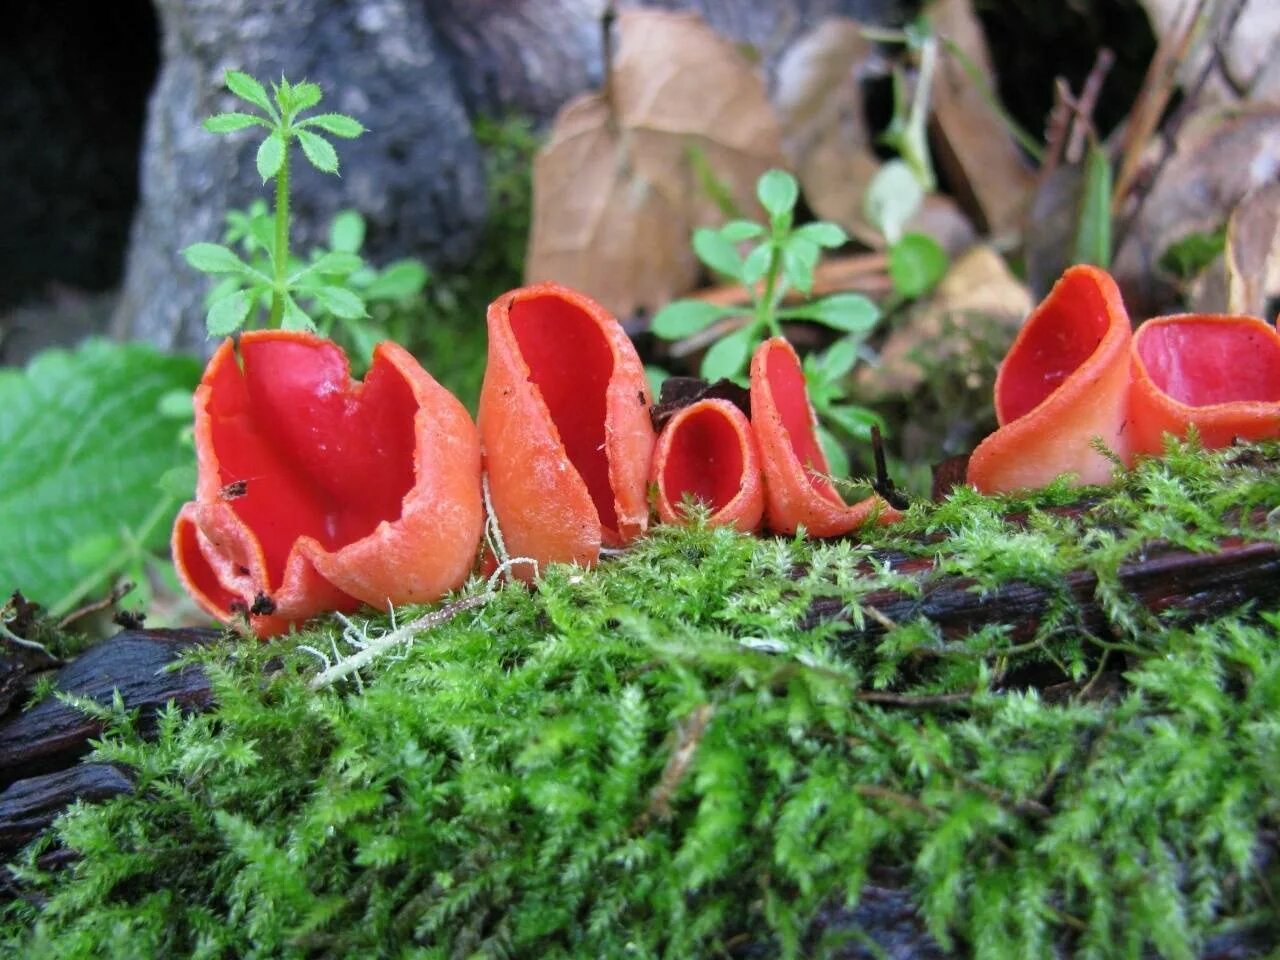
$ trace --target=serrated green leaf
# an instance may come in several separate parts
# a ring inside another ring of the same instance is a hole
[[[873,328],[880,315],[879,310],[873,302],[861,294],[839,293],[799,307],[789,308],[778,313],[781,318],[813,321],[846,333],[863,333]]]
[[[872,180],[863,199],[863,212],[868,221],[881,232],[889,243],[894,243],[900,238],[905,225],[923,204],[924,190],[911,168],[902,160],[892,160],[883,165]]]
[[[744,261],[741,276],[741,282],[748,287],[754,286],[768,273],[773,254],[773,247],[771,243],[765,242],[752,249]]]
[[[273,85],[276,103],[283,113],[288,112],[292,105],[293,96],[292,91],[292,87],[287,78],[282,75],[280,82]]]
[[[333,146],[323,137],[300,128],[296,133],[305,155],[311,164],[319,170],[326,173],[337,173],[339,166],[338,156]]]
[[[767,232],[761,224],[745,220],[735,220],[724,224],[718,231],[723,238],[730,243],[736,244],[763,236]]]
[[[311,317],[297,303],[292,297],[286,296],[284,300],[283,316],[281,322],[282,329],[310,332],[316,331],[315,324]]]
[[[285,156],[285,144],[283,138],[277,133],[272,133],[260,145],[256,155],[256,164],[258,172],[264,183],[278,174],[283,164]]]
[[[202,272],[213,274],[245,273],[249,268],[233,250],[220,244],[201,242],[189,246],[182,251],[183,256],[189,265]]]
[[[655,314],[651,322],[650,330],[654,335],[666,340],[678,340],[701,331],[731,312],[717,305],[697,300],[679,300],[666,305]]]
[[[1074,264],[1091,264],[1105,268],[1109,266],[1111,258],[1111,217],[1112,171],[1109,157],[1105,149],[1095,142],[1090,147],[1085,163],[1085,172],[1074,252]]]
[[[908,298],[916,298],[932,289],[945,274],[948,264],[946,252],[932,237],[919,233],[907,233],[889,248],[889,272],[895,291]]]
[[[288,279],[291,284],[304,276],[312,274],[331,275],[340,274],[346,276],[364,267],[364,261],[359,256],[354,254],[335,250],[325,252],[314,261],[292,274]]]
[[[740,375],[745,369],[750,354],[750,329],[745,327],[716,342],[704,355],[700,369],[700,376],[711,382],[724,378],[732,379]]]
[[[316,289],[312,294],[320,305],[331,314],[342,319],[358,319],[367,315],[363,300],[355,293],[342,287],[332,286],[324,286]]]
[[[366,300],[403,301],[419,296],[425,287],[429,278],[429,273],[422,263],[414,259],[406,259],[391,263],[373,278],[362,290],[362,294]]]
[[[792,238],[802,238],[823,248],[833,249],[841,246],[849,240],[845,231],[836,224],[823,221],[819,221],[803,225],[793,230],[791,234]]]
[[[206,119],[202,125],[205,130],[211,133],[222,134],[234,132],[254,126],[270,126],[269,122],[259,116],[243,113],[232,112],[214,115]]]
[[[330,227],[330,246],[333,250],[351,253],[358,253],[364,242],[366,230],[365,218],[357,210],[343,210],[334,217]]]
[[[772,219],[777,220],[792,212],[799,195],[798,183],[791,174],[782,170],[774,169],[765,172],[757,182],[757,196],[762,206]]]
[[[335,113],[317,115],[306,119],[299,125],[305,127],[314,127],[341,138],[348,139],[356,138],[365,132],[366,128],[358,121],[347,115]]]
[[[241,99],[258,107],[270,116],[274,116],[274,109],[271,104],[265,89],[255,78],[243,72],[228,70],[225,75],[225,82],[228,89]]]
[[[809,294],[813,286],[814,275],[820,256],[820,247],[814,242],[802,236],[792,235],[784,245],[782,257],[783,272],[791,284],[803,294]]]
[[[20,587],[28,597],[46,604],[55,603],[78,585],[84,572],[70,561],[69,545],[100,535],[118,536],[122,529],[136,531],[156,505],[155,483],[169,468],[190,460],[190,452],[179,447],[175,421],[155,414],[162,397],[176,390],[193,391],[200,374],[195,358],[165,355],[139,344],[121,345],[92,340],[73,352],[58,350],[39,354],[24,371],[0,377],[0,519],[0,593]],[[146,536],[145,547],[156,550],[167,544],[172,511]]]
[[[309,109],[319,103],[322,98],[322,91],[320,85],[310,82],[303,82],[294,86],[292,90],[292,109],[297,112]]]
[[[718,231],[708,228],[700,228],[694,231],[692,238],[692,246],[695,253],[704,264],[713,270],[730,278],[741,282],[743,265],[743,261],[735,246],[721,236]]]
[[[229,295],[211,305],[207,313],[206,320],[207,333],[211,337],[227,336],[239,329],[248,317],[251,305],[251,297],[241,289]]]

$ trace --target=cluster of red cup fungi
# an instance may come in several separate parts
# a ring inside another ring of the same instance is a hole
[[[297,332],[257,331],[220,345],[195,394],[198,482],[195,500],[182,507],[172,534],[173,553],[180,577],[200,606],[225,623],[243,619],[258,636],[272,636],[320,612],[433,601],[460,585],[476,565],[485,520],[482,473],[509,553],[537,561],[594,564],[603,548],[618,548],[646,532],[652,490],[660,522],[684,523],[687,497],[704,502],[710,523],[824,537],[844,535],[868,522],[890,523],[901,514],[876,495],[849,506],[831,485],[799,359],[786,339],[772,338],[755,350],[750,369],[750,417],[726,399],[699,399],[680,410],[656,434],[650,416],[651,398],[639,357],[617,321],[590,298],[549,282],[505,293],[488,308],[488,360],[477,421],[404,350],[391,342],[379,344],[364,382],[354,382],[342,350],[329,340]],[[995,384],[999,429],[973,452],[968,481],[986,492],[1037,486],[1068,470],[1087,483],[1109,480],[1112,465],[1091,444],[1097,436],[1127,463],[1140,453],[1158,453],[1163,432],[1182,433],[1194,423],[1207,446],[1280,435],[1280,336],[1255,318],[1190,316],[1152,319],[1133,334],[1115,283],[1104,271],[1071,268],[1022,328]]]

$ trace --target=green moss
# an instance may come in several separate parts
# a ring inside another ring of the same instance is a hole
[[[855,902],[870,870],[897,867],[939,943],[981,957],[1047,956],[1061,942],[1083,957],[1193,956],[1217,929],[1274,922],[1268,891],[1280,876],[1258,856],[1261,831],[1275,828],[1280,800],[1280,615],[1250,610],[1193,628],[1137,610],[1119,588],[1116,567],[1156,536],[1199,548],[1225,533],[1275,542],[1280,532],[1239,508],[1280,504],[1280,447],[1208,455],[1179,446],[1166,461],[1145,463],[1113,487],[1084,491],[1085,511],[1059,516],[1047,508],[1081,496],[1060,484],[1029,498],[986,498],[962,491],[943,504],[914,506],[903,526],[872,531],[869,544],[749,538],[721,530],[661,530],[594,572],[554,566],[534,591],[506,587],[334,687],[310,689],[319,665],[304,645],[332,656],[391,629],[383,617],[344,633],[333,624],[270,645],[228,644],[202,653],[220,707],[208,716],[163,715],[155,742],[142,742],[120,709],[96,756],[138,770],[138,794],[71,811],[18,869],[40,898],[7,907],[7,945],[23,957],[204,956],[717,956],[750,941],[796,956],[820,906]],[[1105,638],[1080,629],[1066,588],[1033,642],[1015,642],[999,624],[945,639],[928,621],[901,624],[873,641],[850,642],[847,623],[806,623],[815,599],[837,597],[856,624],[872,590],[923,587],[868,559],[876,548],[938,558],[939,567],[992,586],[1016,577],[1059,588],[1068,569],[1093,569],[1112,627]],[[1004,682],[1021,668],[1048,663],[1083,678],[1124,671],[1112,696],[1058,699]],[[34,857],[56,840],[82,856],[58,874],[36,870]]]

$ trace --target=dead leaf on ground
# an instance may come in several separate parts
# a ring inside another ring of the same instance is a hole
[[[784,149],[808,204],[818,218],[836,222],[856,238],[872,246],[883,246],[883,238],[862,216],[862,200],[868,186],[880,166],[871,144],[861,83],[862,77],[879,69],[880,58],[873,44],[863,36],[861,23],[845,18],[828,19],[797,41],[779,62],[773,99],[782,129]]]
[[[1158,266],[1161,257],[1171,244],[1193,233],[1211,232],[1221,227],[1244,197],[1252,191],[1280,179],[1280,108],[1272,104],[1236,109],[1207,108],[1192,116],[1180,131],[1173,154],[1163,163],[1134,221],[1129,225],[1111,268],[1123,291],[1131,313],[1136,319],[1177,310],[1177,288]]]
[[[932,127],[938,163],[969,213],[980,218],[989,233],[1004,240],[1020,235],[1035,176],[1003,121],[955,55],[943,48],[932,92]],[[930,20],[937,34],[955,44],[977,67],[989,92],[996,89],[995,76],[982,28],[968,0],[941,0],[930,7]]]
[[[1272,183],[1249,193],[1237,207],[1228,221],[1225,256],[1225,266],[1228,291],[1227,312],[1267,318],[1267,305],[1270,298],[1280,293],[1280,183]]]
[[[1201,105],[1233,103],[1242,98],[1265,100],[1280,98],[1280,59],[1275,55],[1280,43],[1280,5],[1274,0],[1230,0],[1209,4],[1205,9],[1206,21],[1191,52],[1179,69],[1178,80],[1186,89],[1208,72],[1198,98]],[[1197,6],[1185,0],[1140,0],[1155,34],[1160,38],[1181,30]]]
[[[861,366],[858,376],[860,385],[871,397],[909,394],[922,384],[924,373],[913,355],[922,344],[933,344],[935,358],[968,348],[966,338],[945,335],[949,329],[962,330],[972,317],[981,316],[1010,329],[1010,338],[1032,309],[1032,298],[1027,288],[1013,275],[1003,257],[990,245],[980,245],[973,248],[956,260],[928,300],[911,313],[906,323],[894,330],[881,348],[878,366]]]
[[[582,289],[623,319],[643,310],[651,312],[693,287],[701,269],[689,246],[692,229],[725,219],[695,173],[690,150],[698,150],[744,214],[756,215],[755,182],[765,170],[781,164],[780,131],[760,78],[732,43],[715,33],[695,15],[625,9],[618,19],[619,42],[611,78],[612,110],[603,92],[578,98],[560,111],[547,144],[535,157],[533,174],[534,214],[525,274],[527,281],[553,280]]]

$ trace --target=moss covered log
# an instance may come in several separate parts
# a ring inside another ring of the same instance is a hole
[[[146,739],[125,703],[92,706],[109,724],[92,760],[133,769],[135,793],[73,808],[12,867],[23,896],[4,907],[4,944],[22,957],[204,956],[601,957],[969,955],[979,957],[1191,957],[1277,941],[1277,816],[1280,812],[1280,615],[1250,596],[1233,595],[1230,612],[1146,603],[1122,574],[1157,548],[1218,555],[1221,545],[1280,544],[1270,511],[1280,504],[1280,448],[1251,447],[1211,454],[1180,447],[1099,489],[1055,487],[1022,501],[960,493],[858,543],[748,538],[725,531],[663,529],[595,572],[553,567],[535,589],[468,587],[465,603],[406,631],[417,611],[318,628],[269,646],[230,641],[192,654],[209,676],[218,707],[199,716],[164,710]],[[962,577],[988,597],[1016,582],[1037,588],[1045,602],[1030,629],[992,620],[944,630],[921,605],[889,618],[868,597],[927,597],[935,578]],[[316,685],[321,672],[393,631],[409,639],[334,682]]]

